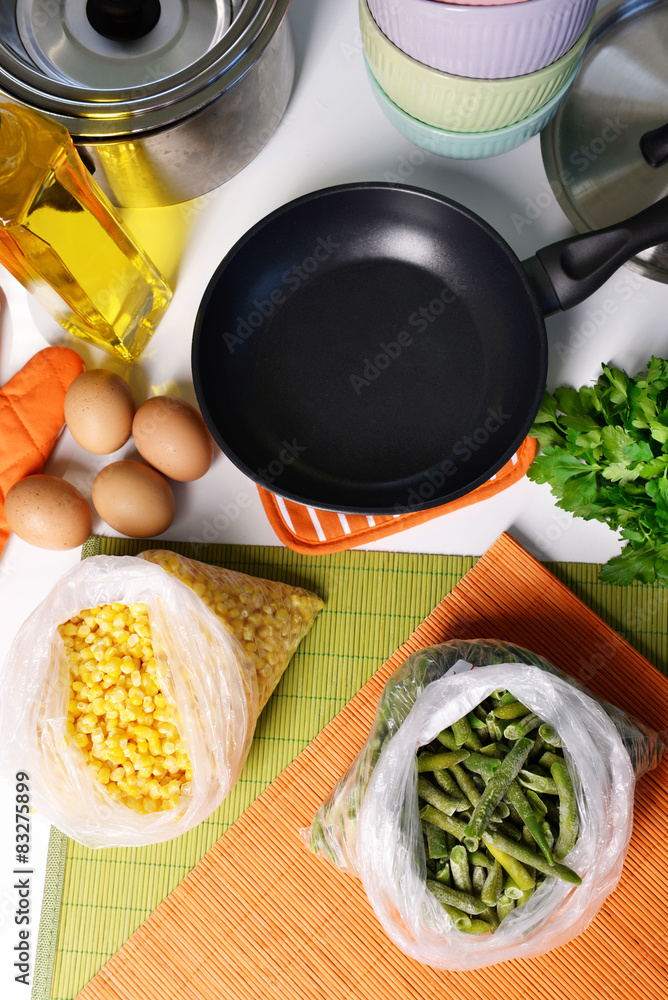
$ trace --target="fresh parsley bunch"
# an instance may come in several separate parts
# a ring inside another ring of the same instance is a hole
[[[620,555],[612,558],[601,570],[600,579],[627,585],[635,580],[668,586],[668,360],[652,357],[645,371],[632,378],[620,369],[605,364],[596,384],[578,389],[562,386],[552,394],[546,392],[530,433],[541,445],[542,452],[528,469],[528,477],[535,482],[549,484],[558,506],[580,517],[604,522],[620,532],[626,543]]]

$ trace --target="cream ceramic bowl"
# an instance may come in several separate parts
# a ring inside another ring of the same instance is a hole
[[[593,22],[593,17],[574,46],[556,62],[533,73],[522,76],[493,80],[458,76],[434,69],[410,57],[391,42],[380,30],[370,13],[367,0],[360,0],[359,8],[361,32],[365,54],[373,75],[384,92],[400,109],[421,122],[451,131],[482,132],[503,128],[528,117],[547,103],[557,93],[580,63]]]

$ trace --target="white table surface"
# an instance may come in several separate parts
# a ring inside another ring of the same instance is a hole
[[[470,162],[445,159],[418,149],[395,132],[380,112],[366,79],[355,0],[293,0],[289,13],[297,50],[297,77],[287,113],[267,146],[248,167],[216,192],[167,212],[171,233],[183,235],[181,256],[154,235],[156,212],[131,213],[127,218],[165,273],[178,263],[174,300],[140,362],[129,375],[138,403],[154,393],[177,391],[195,403],[190,368],[191,336],[198,303],[217,262],[249,227],[278,206],[306,192],[337,183],[366,180],[401,181],[448,195],[474,210],[499,231],[521,258],[573,232],[548,187],[538,137],[501,157]],[[618,539],[605,525],[577,520],[557,508],[547,486],[538,486],[525,479],[493,498],[365,547],[379,549],[473,555],[482,555],[505,530],[540,559],[603,562],[620,550]],[[612,361],[632,372],[642,369],[652,353],[668,357],[668,288],[624,267],[584,304],[547,320],[550,347],[549,388],[565,382],[576,386],[597,379],[601,363]],[[218,452],[212,468],[201,481],[176,485],[177,515],[164,538],[185,540],[198,535],[222,508],[239,501],[239,514],[214,540],[225,543],[280,545],[264,514],[254,485]],[[0,662],[4,660],[18,627],[64,573],[80,559],[80,549],[58,553],[33,548],[12,535],[0,562]],[[50,343],[67,342],[81,352],[89,367],[119,368],[110,356],[68,338],[11,277],[0,267],[0,383],[4,384],[35,352]],[[28,996],[27,987],[14,981],[14,946],[18,940],[14,914],[19,900],[14,877],[16,846],[13,785],[0,781],[0,980],[6,1000]],[[86,454],[64,430],[44,471],[63,476],[89,497],[94,474],[111,459]],[[49,825],[43,817],[31,815],[31,945],[36,943]],[[95,533],[115,534],[97,518]],[[112,458],[133,457],[130,444]]]

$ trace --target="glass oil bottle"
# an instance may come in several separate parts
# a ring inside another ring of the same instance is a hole
[[[173,292],[128,231],[117,212],[84,166],[66,129],[56,121],[13,102],[0,100],[0,261],[66,330],[129,363],[136,362],[167,307]]]

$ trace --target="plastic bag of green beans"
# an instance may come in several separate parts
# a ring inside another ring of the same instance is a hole
[[[304,837],[311,850],[361,879],[373,909],[389,937],[409,956],[432,967],[461,971],[485,967],[508,959],[535,957],[567,942],[585,929],[619,881],[632,829],[635,778],[656,766],[665,747],[659,735],[615,707],[599,700],[537,655],[515,646],[492,640],[452,641],[414,653],[387,681],[369,738],[349,769],[317,813]],[[456,927],[452,914],[427,887],[428,871],[418,789],[416,751],[433,744],[438,736],[503,689],[558,734],[577,805],[578,834],[573,847],[562,860],[579,885],[554,876],[544,878],[526,901],[510,910],[491,933],[466,933]]]

